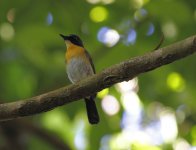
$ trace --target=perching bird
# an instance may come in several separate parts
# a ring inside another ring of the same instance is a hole
[[[65,36],[61,34],[59,35],[64,39],[67,49],[66,53],[65,54],[66,64],[66,68],[69,80],[73,83],[79,82],[81,80],[85,78],[94,74],[95,74],[95,70],[94,65],[92,61],[91,57],[85,48],[82,41],[77,35],[71,34],[69,36]],[[96,94],[95,94],[85,98],[84,97],[85,101],[88,119],[91,124],[97,124],[99,121],[99,117],[95,102],[94,100],[96,96]]]

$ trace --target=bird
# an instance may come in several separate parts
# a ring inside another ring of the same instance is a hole
[[[80,37],[74,34],[71,34],[66,36],[62,34],[60,34],[64,41],[67,49],[65,55],[66,69],[69,80],[73,83],[76,83],[86,78],[95,74],[95,68],[91,57],[87,50],[85,49],[82,41]],[[96,95],[97,94],[93,94],[89,96],[84,98],[86,108],[87,112],[88,120],[90,124],[98,124],[100,119],[99,120],[99,115],[97,109],[95,101]]]

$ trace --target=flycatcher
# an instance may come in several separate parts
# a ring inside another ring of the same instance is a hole
[[[94,74],[95,74],[95,68],[91,57],[88,52],[84,47],[82,40],[77,35],[71,34],[67,36],[60,34],[60,36],[64,39],[67,49],[65,55],[66,64],[66,68],[69,80],[73,83],[79,82],[80,80],[85,79],[85,78]],[[96,96],[96,94],[95,94],[88,97],[84,98],[86,106],[87,113],[88,119],[91,124],[97,124],[99,121],[99,117],[95,102],[94,100]]]

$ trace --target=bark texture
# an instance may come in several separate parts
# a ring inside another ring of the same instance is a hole
[[[15,102],[0,104],[0,121],[13,119],[15,118],[33,115],[44,112],[48,111],[56,107],[70,103],[83,98],[99,91],[103,89],[111,86],[116,83],[129,80],[142,73],[144,73],[175,61],[192,54],[196,51],[196,35],[193,36],[179,42],[175,43],[163,48],[159,48],[158,50],[148,53],[142,56],[135,57],[120,63],[112,66],[93,76],[81,81],[81,82],[64,87],[41,95],[23,100],[20,100]]]

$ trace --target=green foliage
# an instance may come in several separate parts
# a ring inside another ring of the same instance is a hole
[[[84,1],[74,0],[49,1],[1,0],[0,6],[0,98],[6,102],[27,98],[39,94],[70,84],[66,75],[64,60],[64,55],[66,48],[58,33],[68,34],[73,33],[80,35],[93,58],[97,72],[126,59],[146,53],[154,49],[159,42],[163,32],[165,39],[162,46],[168,45],[190,36],[196,33],[196,0],[126,0],[122,1],[112,0],[88,0]],[[196,131],[195,127],[196,119],[196,100],[195,102],[196,94],[195,78],[196,74],[195,63],[195,54],[182,60],[145,74],[138,77],[138,82],[134,81],[127,85],[133,88],[125,92],[117,85],[100,94],[97,99],[98,106],[101,118],[100,124],[93,126],[88,124],[83,101],[76,102],[37,116],[35,121],[39,121],[41,126],[56,133],[64,142],[74,149],[100,149],[104,150],[129,149],[137,150],[144,149],[174,149],[181,144],[187,145],[190,147],[196,145]],[[28,144],[29,149],[48,149],[49,145],[36,137],[32,136]],[[174,137],[168,141],[168,136],[157,131],[157,137],[153,134],[154,130],[159,130],[161,125],[164,126],[164,118],[170,123],[173,121],[173,131],[171,132],[172,125],[168,127],[167,133],[172,132]],[[156,137],[160,141],[150,141],[151,138],[146,136]],[[140,117],[138,121],[133,119],[138,115]],[[139,113],[133,115],[134,108],[137,108],[134,113]],[[133,127],[134,125],[140,128],[141,130]],[[128,94],[129,100],[125,100]],[[110,106],[113,108],[109,111]],[[111,95],[108,99],[107,95]],[[111,102],[109,105],[107,101]]]

